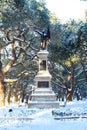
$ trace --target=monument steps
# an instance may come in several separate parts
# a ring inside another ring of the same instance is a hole
[[[47,93],[53,93],[52,89],[50,88],[38,88],[33,92],[37,94],[39,93],[40,94],[47,94],[45,93],[49,94]]]
[[[31,98],[32,97],[30,102],[29,100],[29,108],[58,108],[59,106],[59,104],[57,100],[56,102],[56,97],[54,92],[49,88],[38,88],[34,91],[35,92],[31,94]]]
[[[58,101],[45,101],[47,102],[43,101],[38,102],[40,101],[30,101],[28,107],[31,108],[37,108],[41,109],[54,108],[59,108],[59,104]]]
[[[55,95],[53,94],[32,94],[32,101],[55,101],[56,99]]]

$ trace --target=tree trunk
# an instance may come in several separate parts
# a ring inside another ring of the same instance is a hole
[[[81,100],[80,99],[80,97],[78,93],[76,92],[77,101]]]
[[[17,94],[16,92],[13,92],[13,103],[16,104],[17,104],[18,99]]]
[[[72,86],[72,93],[73,93],[75,89],[75,85],[74,72],[74,64],[75,63],[71,62],[71,74]]]
[[[9,83],[8,87],[7,98],[6,103],[7,101],[7,105],[10,104],[11,100],[11,95],[12,89]]]
[[[25,94],[24,89],[22,92],[22,97],[20,98],[22,98],[21,102],[23,103],[24,102]]]
[[[5,96],[4,87],[3,83],[0,82],[0,107],[6,106],[5,105]]]
[[[81,66],[82,65],[85,78],[86,83],[87,81],[87,75],[85,67],[84,62],[81,62]]]
[[[67,94],[66,95],[68,103],[70,101],[72,101],[73,93],[72,91],[68,91],[67,89]]]
[[[5,95],[4,82],[4,75],[2,71],[2,67],[1,56],[1,47],[0,50],[0,107],[6,106],[5,105]]]
[[[5,105],[5,95],[4,82],[4,76],[2,71],[0,69],[0,107],[6,106]]]
[[[67,91],[67,96],[66,94],[67,98],[67,101],[72,101],[73,95],[73,93],[75,89],[75,85],[74,81],[75,83],[74,78],[74,64],[71,60],[70,64],[71,62],[71,76],[72,77],[69,78],[68,76],[68,80]],[[70,88],[70,78],[71,80],[71,86]]]

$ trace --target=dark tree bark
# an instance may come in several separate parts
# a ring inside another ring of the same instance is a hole
[[[68,91],[67,89],[67,92],[66,97],[68,102],[71,101],[72,101],[73,92],[72,91]]]
[[[4,76],[2,71],[0,71],[0,107],[3,107],[5,104],[5,94],[4,81]]]
[[[72,101],[73,95],[73,93],[75,89],[75,85],[74,72],[74,63],[71,61],[70,60],[71,66],[71,75],[69,79],[68,78],[67,90],[66,89],[67,93],[66,91],[67,95],[66,93],[67,101]],[[70,84],[70,78],[71,80],[71,87]]]

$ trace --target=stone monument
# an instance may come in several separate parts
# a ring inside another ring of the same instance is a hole
[[[49,52],[47,50],[47,44],[49,41],[50,36],[49,34],[49,30],[47,30],[47,34],[43,33],[41,34],[40,32],[41,38],[41,48],[39,52],[37,54],[39,58],[39,62],[38,64],[39,70],[36,76],[35,77],[36,84],[36,88],[34,92],[31,94],[31,98],[32,97],[30,102],[29,103],[29,108],[53,108],[57,107],[55,108],[59,107],[58,101],[56,101],[56,97],[54,92],[52,91],[51,84],[51,79],[52,77],[50,73],[49,74],[48,66],[47,61],[48,63],[48,56]]]

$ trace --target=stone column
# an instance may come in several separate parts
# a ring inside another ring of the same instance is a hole
[[[47,61],[48,57],[48,53],[49,54],[47,50],[40,50],[37,55],[38,55],[39,59],[39,70],[35,78],[36,82],[37,88],[49,88],[50,86],[50,82],[52,77],[50,73],[49,73]]]

